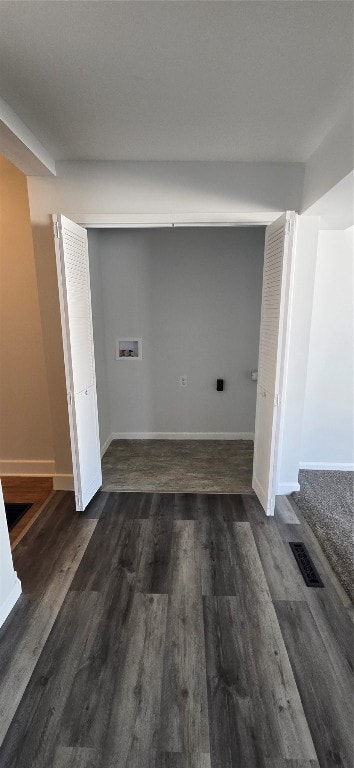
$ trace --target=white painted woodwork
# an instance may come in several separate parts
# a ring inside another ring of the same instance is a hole
[[[265,243],[259,354],[255,433],[253,474],[252,485],[267,515],[274,515],[274,509],[278,470],[279,444],[281,438],[282,416],[282,396],[286,375],[288,324],[289,309],[291,300],[292,270],[292,254],[296,216],[294,212],[288,212],[267,227]]]
[[[221,211],[182,212],[168,213],[164,212],[152,213],[113,213],[103,214],[70,213],[69,218],[87,229],[141,228],[146,229],[150,228],[197,227],[222,227],[267,226],[279,217],[282,211],[255,211],[247,212],[234,209],[235,210]]]
[[[63,342],[69,416],[76,509],[83,511],[102,483],[98,420],[93,333],[87,235],[86,230],[62,215],[53,216]]]
[[[15,604],[21,593],[21,584],[14,569],[9,536],[7,525],[1,481],[0,479],[0,627],[2,626]]]

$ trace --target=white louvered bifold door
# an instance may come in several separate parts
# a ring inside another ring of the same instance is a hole
[[[266,229],[264,261],[258,373],[253,473],[252,485],[267,515],[273,515],[277,482],[282,399],[287,350],[288,321],[292,278],[292,256],[296,215],[292,212],[287,212]]]
[[[94,353],[87,231],[62,215],[53,216],[60,303],[67,392],[76,505],[76,510],[83,511],[102,483]]]

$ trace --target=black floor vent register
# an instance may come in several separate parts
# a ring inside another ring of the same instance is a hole
[[[15,525],[22,517],[32,505],[32,503],[5,503],[5,511],[7,520],[8,530],[10,531]]]
[[[305,545],[301,542],[289,542],[292,551],[297,562],[305,582],[308,587],[325,587],[319,576],[307,550]]]

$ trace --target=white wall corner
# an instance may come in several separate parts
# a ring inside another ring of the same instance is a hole
[[[101,458],[102,458],[104,454],[109,447],[114,437],[112,433],[105,441],[102,445],[101,448]]]
[[[13,587],[11,591],[0,607],[0,627],[2,626],[16,603],[22,592],[21,582],[14,571],[14,582]]]
[[[353,103],[351,99],[344,111],[339,117],[336,123],[320,145],[306,163],[302,199],[301,214],[306,211],[332,188],[353,170]]]
[[[45,176],[55,176],[56,173],[55,162],[49,153],[40,142],[4,100],[0,98],[0,152],[26,175]]]
[[[72,474],[56,474],[53,478],[53,489],[55,490],[74,491],[74,479]]]
[[[297,220],[297,228],[294,254],[292,299],[290,304],[289,345],[283,402],[282,431],[280,444],[279,467],[277,486],[279,495],[299,490],[297,480],[302,447],[302,435],[305,404],[306,386],[314,294],[318,239],[318,217],[309,217],[299,216]],[[290,487],[290,491],[280,489]],[[295,479],[289,483],[289,478]]]
[[[297,481],[289,482],[291,481],[287,482],[282,482],[278,484],[276,492],[276,495],[288,495],[294,492],[296,492],[300,490],[300,486],[298,482]]]
[[[318,252],[312,320],[309,359],[307,374],[300,468],[310,470],[353,471],[353,340],[353,230],[345,231],[333,230],[319,232]]]

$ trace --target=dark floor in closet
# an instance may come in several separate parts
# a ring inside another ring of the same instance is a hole
[[[189,493],[231,493],[235,494],[252,492],[253,440],[176,440],[142,439],[128,440],[124,439],[111,442],[102,459],[103,491],[123,491]]]

